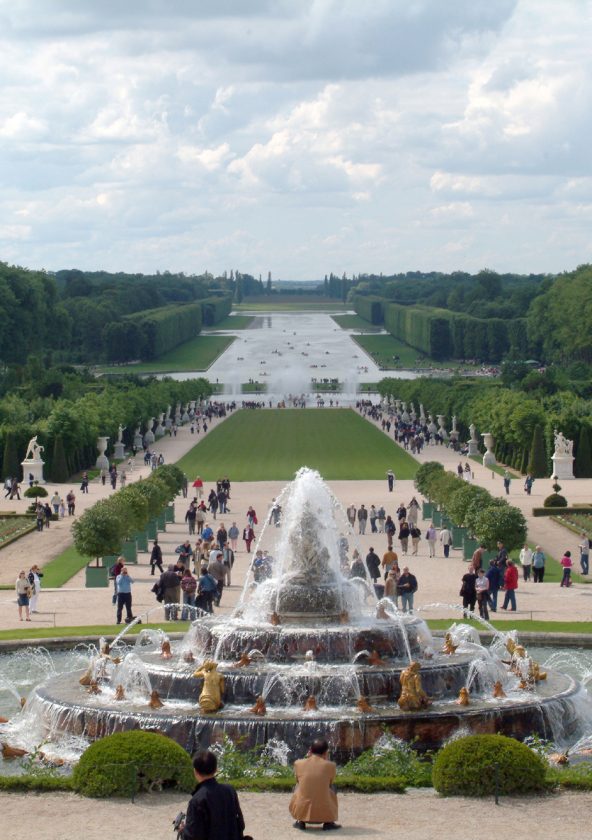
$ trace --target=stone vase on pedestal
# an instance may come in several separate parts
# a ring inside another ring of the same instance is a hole
[[[109,440],[109,436],[99,436],[97,439],[97,448],[99,452],[96,462],[95,467],[101,470],[103,469],[108,470],[109,468],[109,461],[105,454]]]
[[[165,429],[163,425],[164,415],[163,411],[159,416],[158,423],[154,432],[155,438],[159,438],[165,435]]]
[[[445,427],[444,423],[445,419],[445,415],[437,415],[438,425],[439,425],[438,432],[443,441],[448,441],[448,434]]]
[[[468,448],[468,455],[471,456],[479,455],[478,440],[476,437],[476,432],[474,424],[469,425],[469,429],[471,436],[470,440],[467,442]]]
[[[143,446],[143,438],[141,432],[141,427],[142,426],[138,425],[135,430],[133,443],[137,450],[141,450]]]
[[[496,459],[493,451],[494,439],[492,433],[483,433],[482,435],[484,444],[486,448],[486,452],[483,456],[483,465],[487,467],[491,467],[496,465]]]
[[[154,417],[152,417],[147,423],[146,431],[143,438],[144,444],[149,445],[153,444],[155,440],[154,434],[152,430],[154,422]]]

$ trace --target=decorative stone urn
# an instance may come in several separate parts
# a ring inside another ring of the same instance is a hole
[[[143,439],[144,443],[148,446],[154,443],[155,439],[154,433],[152,431],[154,423],[155,418],[153,416],[147,423],[146,431]]]
[[[97,439],[97,448],[99,452],[95,465],[97,469],[101,469],[109,470],[109,461],[105,453],[108,445],[109,437],[107,436],[99,436]]]
[[[490,433],[483,433],[482,436],[486,451],[483,457],[483,465],[486,467],[491,467],[496,465],[496,460],[495,455],[493,451],[494,441],[493,435]]]
[[[165,435],[165,429],[163,425],[164,416],[164,412],[159,414],[158,423],[154,432],[155,438],[159,438]]]
[[[471,424],[469,427],[470,434],[471,436],[469,441],[467,442],[468,446],[468,455],[471,456],[479,455],[478,440],[476,437],[476,428],[474,424]]]

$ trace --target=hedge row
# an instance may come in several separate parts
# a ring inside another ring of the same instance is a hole
[[[592,515],[592,506],[585,506],[577,507],[565,506],[563,507],[537,507],[532,509],[533,516],[537,517],[548,516],[563,516],[566,514],[581,514]]]
[[[508,321],[501,319],[481,319],[462,313],[457,313],[437,308],[417,306],[407,306],[392,303],[384,305],[384,322],[387,330],[394,336],[435,359],[468,358],[497,363],[511,350],[522,356],[527,350],[526,324],[524,319],[515,319]]]
[[[354,309],[358,315],[372,324],[379,325],[383,323],[384,319],[384,310],[385,300],[375,296],[354,295],[352,299]]]
[[[204,326],[212,326],[223,320],[230,313],[232,306],[232,300],[230,296],[225,296],[221,297],[211,297],[200,301],[202,309],[202,320]]]
[[[466,528],[488,549],[494,549],[498,541],[502,541],[509,552],[525,544],[527,531],[526,520],[518,508],[508,505],[504,499],[495,498],[485,489],[467,482],[451,472],[446,472],[440,462],[426,462],[419,467],[416,475],[415,486],[420,493],[437,504],[456,526]]]
[[[202,325],[202,310],[201,301],[196,303],[162,307],[143,311],[127,316],[122,320],[122,324],[129,327],[137,337],[137,346],[132,358],[147,360],[157,358],[181,344],[193,338],[200,332]]]

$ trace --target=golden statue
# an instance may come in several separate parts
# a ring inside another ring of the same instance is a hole
[[[466,706],[470,705],[470,693],[466,687],[462,687],[459,692],[459,695],[455,703],[461,706]]]
[[[88,687],[88,691],[89,693],[98,695],[98,694],[102,693],[101,689],[98,684],[96,680],[91,680]]]
[[[93,663],[91,663],[84,674],[79,680],[79,684],[83,686],[89,686],[92,680],[93,676]]]
[[[240,658],[235,665],[235,667],[248,667],[251,663],[251,658],[247,652],[243,652]]]
[[[224,690],[224,677],[217,672],[217,663],[212,660],[207,660],[194,672],[193,676],[197,678],[203,678],[203,687],[198,701],[200,709],[203,713],[211,713],[220,709],[223,705],[222,698],[222,693]]]
[[[444,645],[441,652],[447,655],[453,655],[458,647],[458,646],[453,643],[451,632],[447,632],[445,635]]]
[[[524,690],[532,690],[534,687],[534,682],[528,679],[522,678],[521,677],[519,684],[519,689]]]
[[[510,671],[517,676],[522,676],[522,671],[519,664],[519,660],[526,658],[526,650],[523,645],[514,644],[513,649],[511,656],[512,656],[510,668]]]
[[[280,617],[277,612],[274,611],[271,615],[270,618],[270,623],[274,626],[278,626],[282,623]]]
[[[311,695],[306,699],[303,707],[304,711],[317,711],[318,709],[315,695]]]
[[[547,679],[547,672],[541,670],[539,664],[535,661],[531,659],[529,670],[529,676],[536,682],[542,681]]]
[[[511,637],[508,637],[505,644],[506,648],[506,649],[510,655],[514,655],[513,654],[516,648],[517,644]]]
[[[21,757],[28,754],[26,750],[19,748],[13,747],[7,744],[3,743],[2,746],[2,754],[4,759],[11,758]]]
[[[262,695],[261,695],[256,698],[255,704],[249,711],[253,714],[259,716],[265,716],[267,711],[265,701]]]
[[[160,699],[158,691],[155,689],[151,691],[151,695],[149,703],[150,708],[155,709],[163,708],[164,704]]]
[[[194,663],[195,659],[193,654],[190,649],[183,654],[183,661],[187,663]]]
[[[166,659],[171,659],[172,655],[170,641],[164,640],[161,645],[161,658]]]
[[[493,689],[493,697],[496,698],[501,699],[506,697],[506,695],[502,685],[501,681],[495,681]]]
[[[116,687],[115,696],[114,700],[119,701],[123,701],[126,699],[124,689],[122,685],[118,684]]]
[[[368,664],[375,666],[382,666],[386,664],[380,657],[377,651],[374,648],[370,653],[368,660]]]
[[[430,706],[432,702],[422,687],[421,680],[419,673],[421,665],[417,662],[413,661],[402,671],[400,676],[401,692],[398,702],[399,707],[405,711],[417,711]]]
[[[357,710],[363,713],[369,713],[373,712],[373,708],[370,704],[368,700],[365,696],[360,696],[357,701],[356,706]]]

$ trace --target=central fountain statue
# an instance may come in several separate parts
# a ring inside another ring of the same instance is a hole
[[[355,563],[356,539],[343,509],[317,472],[303,468],[275,501],[283,509],[279,527],[264,526],[259,542],[268,549],[268,575],[256,578],[249,572],[239,603],[231,616],[200,615],[181,642],[170,642],[162,631],[145,629],[131,650],[118,640],[107,657],[95,653],[88,668],[51,677],[35,689],[22,715],[31,714],[30,730],[38,733],[37,745],[69,733],[94,738],[123,729],[150,728],[171,736],[191,752],[208,747],[226,734],[247,750],[279,737],[296,756],[322,731],[329,738],[333,755],[342,762],[374,744],[386,731],[397,737],[414,740],[418,749],[435,749],[461,728],[471,731],[500,732],[522,738],[535,732],[545,736],[559,724],[573,735],[577,729],[580,688],[570,677],[541,669],[511,635],[496,632],[491,649],[480,646],[477,632],[463,625],[451,627],[443,646],[436,644],[424,621],[416,615],[400,613],[389,599],[378,600],[363,563]],[[31,752],[32,736],[16,736],[11,722],[0,725],[0,741]]]

